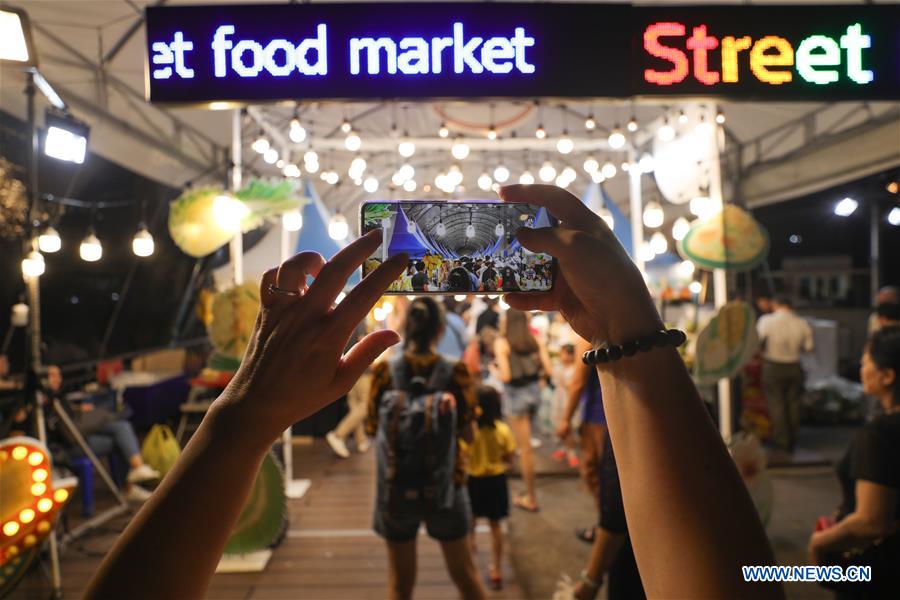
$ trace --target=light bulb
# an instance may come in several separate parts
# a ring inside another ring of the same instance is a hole
[[[661,141],[666,142],[672,141],[675,137],[675,131],[669,122],[667,117],[656,133]]]
[[[398,152],[402,157],[407,158],[411,157],[415,154],[416,148],[414,142],[408,140],[401,142],[398,146]]]
[[[278,169],[283,169],[286,165],[285,161],[283,159],[279,159],[275,164]]]
[[[701,219],[705,219],[716,213],[716,203],[710,198],[704,195],[700,195],[691,199],[689,206],[690,208],[690,212]]]
[[[620,166],[620,168],[623,172],[627,172],[630,170],[631,166],[629,162],[627,161],[623,161]]]
[[[415,176],[415,170],[413,166],[408,163],[404,163],[397,172],[403,177],[404,181],[411,179]]]
[[[562,188],[567,188],[572,181],[562,175],[558,175],[555,181],[555,185]]]
[[[894,206],[889,212],[887,218],[888,223],[893,226],[897,226],[900,225],[900,207]]]
[[[38,236],[38,244],[39,248],[42,253],[53,253],[59,251],[61,248],[61,239],[57,231],[53,227],[48,225],[46,229]]]
[[[533,175],[528,171],[524,171],[519,178],[519,184],[525,185],[529,185],[534,184],[535,180]]]
[[[458,160],[463,160],[469,155],[470,151],[470,147],[466,143],[462,142],[457,142],[453,144],[451,149],[451,153],[454,158]]]
[[[100,241],[92,232],[80,243],[79,254],[83,261],[90,262],[97,262],[102,256],[102,246]]]
[[[135,235],[132,241],[132,245],[133,253],[139,257],[149,257],[154,253],[155,247],[154,239],[144,224]]]
[[[548,183],[556,178],[557,173],[556,170],[550,162],[546,161],[541,167],[538,174],[540,179],[544,182]]]
[[[361,147],[362,143],[360,136],[355,132],[351,131],[345,139],[344,144],[345,148],[349,151],[354,152],[358,151]]]
[[[690,229],[690,224],[685,217],[679,217],[674,223],[672,229],[672,235],[673,239],[677,241],[681,241],[686,235]]]
[[[694,263],[689,260],[685,260],[680,262],[676,268],[676,271],[679,276],[683,278],[688,278],[692,277],[695,271],[695,267]]]
[[[223,194],[215,197],[213,201],[213,217],[216,224],[224,231],[231,234],[236,234],[241,228],[242,221],[250,212],[247,206],[242,202],[229,196]]]
[[[658,231],[651,236],[650,241],[650,246],[654,253],[658,255],[662,254],[666,252],[668,248],[668,244],[665,235]]]
[[[648,153],[644,153],[639,160],[638,165],[642,173],[647,174],[653,172],[655,165],[652,155]]]
[[[663,209],[659,202],[654,201],[650,201],[645,206],[642,217],[644,225],[649,228],[658,228],[663,224],[665,216]]]
[[[318,157],[317,153],[313,150],[309,150],[304,153],[303,159],[305,163],[309,163],[318,162]]]
[[[609,145],[613,149],[618,149],[623,148],[626,142],[626,139],[624,135],[616,125],[611,132],[607,140]]]
[[[596,127],[596,121],[592,115],[589,115],[586,119],[584,124],[586,129],[589,130],[594,130]]]
[[[702,284],[698,281],[694,281],[689,284],[688,288],[691,293],[695,294],[699,294],[702,290]]]
[[[591,174],[591,178],[594,183],[603,183],[606,179],[602,173],[598,170]]]
[[[848,217],[853,214],[858,207],[858,201],[849,197],[845,197],[837,203],[834,209],[834,214],[843,217]]]
[[[465,234],[467,238],[471,238],[475,236],[475,228],[473,224],[469,223],[466,227],[465,232]]]
[[[493,181],[488,173],[485,172],[480,175],[477,180],[477,184],[480,189],[484,191],[490,191]]]
[[[466,298],[466,296],[461,294],[458,294],[453,297],[457,302],[461,302],[465,300]]]
[[[637,131],[639,127],[636,119],[633,115],[628,122],[627,125],[627,130],[632,133]]]
[[[352,125],[346,118],[342,120],[342,122],[340,128],[343,133],[349,133],[352,129]]]
[[[439,137],[444,138],[448,137],[449,135],[449,130],[444,123],[442,123],[438,131],[438,133]]]
[[[24,278],[33,278],[41,276],[45,271],[45,262],[43,257],[38,251],[32,251],[21,261],[21,267]]]
[[[326,179],[326,182],[332,185],[337,184],[340,178],[337,172],[333,170],[330,170]]]
[[[726,119],[724,113],[720,110],[716,113],[715,119],[716,123],[720,124],[720,125],[725,123]]]
[[[308,173],[314,174],[314,173],[318,172],[320,168],[320,164],[316,161],[317,162],[310,162],[304,163],[304,167]]]
[[[604,221],[611,231],[614,227],[614,217],[610,210],[604,206],[600,208],[598,212],[598,216]]]
[[[600,166],[597,160],[591,156],[583,162],[583,168],[587,173],[592,174],[599,170]]]
[[[294,118],[291,122],[289,132],[289,137],[293,143],[301,143],[306,139],[307,135],[305,128],[303,128],[298,118]]]
[[[688,122],[688,118],[684,110],[679,111],[678,119],[678,123],[683,125],[687,123]]]
[[[258,136],[251,145],[251,148],[258,153],[261,154],[265,153],[270,147],[270,143],[263,135]]]
[[[406,180],[403,184],[403,189],[407,192],[415,192],[417,185],[414,179],[411,178]]]
[[[379,181],[373,177],[369,177],[364,180],[363,185],[364,190],[369,193],[373,193],[377,191],[379,186]]]
[[[601,169],[601,173],[606,179],[610,179],[615,176],[617,172],[617,167],[610,161],[606,161],[603,165]]]
[[[655,254],[650,243],[646,240],[640,243],[638,254],[639,259],[645,262],[650,262],[655,258]]]
[[[496,130],[493,125],[491,125],[487,133],[487,138],[490,140],[496,140],[497,138],[497,134]]]
[[[458,165],[453,165],[449,170],[447,176],[449,183],[453,186],[457,186],[463,183],[463,174],[461,170]]]
[[[299,209],[287,212],[282,215],[282,226],[287,231],[298,231],[302,228],[303,222],[302,212]]]
[[[338,241],[346,239],[349,233],[349,227],[346,218],[341,213],[337,213],[331,219],[328,226],[329,237]]]
[[[568,154],[572,152],[574,148],[574,143],[570,137],[569,139],[567,132],[564,131],[562,136],[558,139],[556,147],[558,152],[562,154]]]
[[[501,164],[496,167],[494,171],[494,179],[499,183],[504,183],[508,180],[510,176],[510,172],[505,166]]]
[[[710,121],[706,120],[705,115],[701,115],[698,123],[696,127],[696,131],[699,135],[704,136],[708,136],[712,134],[714,130],[714,126]]]
[[[577,173],[573,167],[567,166],[562,170],[561,175],[570,181],[574,181],[577,177]]]
[[[357,179],[361,178],[367,167],[367,163],[365,159],[360,156],[356,156],[351,162],[347,172],[349,176],[353,179]]]
[[[443,237],[446,233],[446,227],[443,222],[438,222],[437,226],[436,227],[436,235],[440,237]]]
[[[542,125],[539,124],[536,130],[535,131],[535,137],[538,139],[545,139],[547,134],[545,130]]]
[[[399,171],[397,171],[391,176],[391,181],[394,186],[402,186],[405,179]]]
[[[263,154],[263,158],[266,163],[270,164],[274,164],[279,160],[279,155],[276,149],[269,147]]]
[[[287,163],[282,170],[283,174],[287,177],[296,178],[300,177],[302,173],[298,165],[291,163]]]

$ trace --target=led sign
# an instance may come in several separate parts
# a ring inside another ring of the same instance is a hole
[[[403,3],[377,4],[309,4],[194,6],[153,6],[146,8],[148,97],[151,101],[172,103],[265,102],[300,99],[404,99],[516,97],[626,97],[648,95],[710,95],[741,99],[828,101],[847,99],[900,99],[900,11],[890,6],[792,6],[640,7],[579,3]]]

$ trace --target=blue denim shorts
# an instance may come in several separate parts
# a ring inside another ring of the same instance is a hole
[[[456,486],[453,504],[450,508],[429,513],[421,512],[405,514],[387,514],[376,506],[373,521],[373,527],[376,533],[387,541],[399,543],[410,541],[416,538],[420,525],[424,522],[428,535],[432,538],[441,542],[448,542],[460,539],[468,535],[471,523],[471,509],[467,489],[463,486]]]
[[[541,396],[540,387],[537,381],[521,386],[515,386],[507,385],[504,390],[506,402],[505,413],[514,416],[534,416],[539,408]]]

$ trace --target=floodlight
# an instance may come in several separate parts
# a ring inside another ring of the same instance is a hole
[[[4,6],[0,10],[0,62],[6,62],[25,67],[36,67],[38,63],[32,36],[30,21],[26,12],[22,9]]]
[[[67,115],[61,115],[48,111],[46,115],[46,133],[44,143],[44,151],[47,156],[78,164],[82,164],[85,160],[89,127],[85,124]]]

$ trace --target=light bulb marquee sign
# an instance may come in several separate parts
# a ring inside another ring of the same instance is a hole
[[[862,99],[900,99],[900,10],[895,6],[797,6],[637,7],[599,4],[437,3],[403,3],[377,4],[304,4],[147,7],[147,95],[152,102],[191,104],[227,101],[254,103],[315,99],[355,100],[554,97],[565,98],[702,95],[736,99],[822,101]]]

